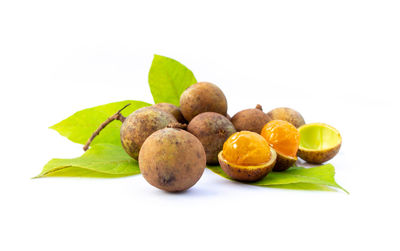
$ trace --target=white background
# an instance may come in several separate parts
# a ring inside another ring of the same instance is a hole
[[[225,250],[230,249],[259,250],[399,250],[399,131],[400,37],[400,7],[398,1],[215,1],[32,1],[5,0],[0,2],[0,134],[1,162],[0,185],[0,250]],[[70,142],[47,127],[82,109],[124,99],[152,101],[147,82],[148,69],[155,53],[175,58],[190,68],[198,79],[218,84],[228,97],[230,115],[260,103],[266,111],[279,106],[288,106],[299,110],[308,122],[325,122],[339,129],[343,137],[343,145],[340,153],[331,162],[336,168],[336,181],[350,191],[350,195],[340,192],[295,191],[248,186],[225,180],[207,170],[195,187],[182,194],[169,194],[151,187],[140,175],[116,179],[52,178],[31,180],[52,157],[69,158],[82,154],[81,146]]]

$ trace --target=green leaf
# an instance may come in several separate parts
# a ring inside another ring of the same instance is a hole
[[[181,95],[183,91],[191,85],[197,82],[197,81],[192,72],[186,67],[182,64],[175,60],[170,58],[158,55],[154,55],[154,57],[149,74],[148,79],[151,92],[155,103],[164,102],[173,104],[179,106],[179,100]]]
[[[52,177],[56,176],[61,177],[97,177],[110,178],[127,176],[141,173],[137,161],[133,159],[125,152],[121,146],[109,144],[98,144],[93,146],[80,157],[71,159],[52,159],[45,165],[41,173],[34,178],[45,177]]]
[[[66,119],[50,127],[58,132],[63,136],[76,143],[85,144],[94,131],[98,128],[101,123],[114,114],[126,104],[130,103],[131,105],[126,108],[122,111],[122,115],[126,116],[138,109],[150,105],[146,102],[130,100],[127,100],[98,106],[79,111]],[[117,145],[121,145],[120,140],[120,131],[121,121],[113,121],[105,128],[101,132],[92,142],[91,146],[101,143],[105,143]]]
[[[258,181],[254,182],[248,184],[260,186],[270,186],[274,187],[294,189],[319,190],[323,187],[332,187],[341,189],[347,193],[349,193],[343,188],[337,184],[334,178],[335,172],[333,165],[329,164],[324,165],[310,168],[297,167],[293,167],[283,172],[272,172],[262,179]],[[207,166],[210,170],[225,178],[230,179],[223,171],[219,166]]]

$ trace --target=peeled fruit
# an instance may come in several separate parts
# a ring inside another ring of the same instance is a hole
[[[142,145],[148,136],[149,136],[154,132],[160,129],[167,127],[167,125],[178,122],[173,115],[157,108],[151,107],[145,107],[135,111],[128,116],[127,116],[121,126],[120,133],[120,137],[122,145],[126,152],[133,158],[137,160],[139,155],[140,150]]]
[[[203,173],[206,165],[206,155],[203,147],[200,141],[194,136],[184,130],[172,128],[165,128],[155,132],[147,138],[142,147],[139,154],[139,165],[141,173],[148,183],[160,189],[170,192],[178,192],[183,191],[193,186],[199,180]]]
[[[237,131],[251,131],[260,134],[262,129],[265,124],[271,120],[271,118],[266,114],[262,111],[262,109],[261,105],[257,105],[256,108],[243,110],[237,113],[232,117],[231,121],[235,127]]]
[[[298,154],[299,157],[306,161],[310,163],[320,164],[327,161],[331,159],[338,153],[341,146],[342,140],[341,136],[338,130],[331,126],[323,123],[313,123],[304,125],[299,128],[300,136],[300,144]]]
[[[201,113],[206,112],[215,112],[221,114],[225,116],[227,113],[227,101],[225,96],[221,89],[215,85],[211,83],[207,82],[199,82],[192,85],[185,90],[182,94],[180,98],[180,108],[183,115],[186,120],[190,122],[195,116]]]
[[[297,128],[305,124],[305,123],[304,119],[300,113],[293,109],[285,107],[280,107],[274,109],[267,113],[270,116],[272,120],[284,120],[292,124]]]
[[[219,153],[218,157],[221,167],[227,175],[234,179],[241,181],[255,181],[261,179],[271,172],[275,164],[277,156],[276,152],[270,147],[265,139],[260,135],[256,133],[248,131],[241,131],[230,136],[223,146],[223,150]]]
[[[261,135],[265,138],[268,143],[277,153],[277,161],[273,171],[283,171],[287,169],[293,165],[297,160],[296,155],[299,147],[300,141],[300,135],[298,130],[290,123],[286,121],[282,120],[272,120],[265,125],[262,130]]]
[[[173,115],[176,119],[177,121],[181,123],[185,123],[186,122],[180,110],[180,108],[172,104],[168,103],[158,103],[151,106],[154,107],[169,113]]]
[[[205,150],[208,164],[214,164],[218,163],[218,153],[222,150],[224,142],[228,139],[229,136],[236,132],[236,130],[232,123],[224,116],[218,113],[212,112],[206,112],[198,115],[191,120],[186,130],[191,133],[199,139],[203,146]]]

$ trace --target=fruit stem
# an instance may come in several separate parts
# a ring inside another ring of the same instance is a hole
[[[120,112],[130,105],[130,104],[131,103],[127,104],[114,114],[101,124],[91,136],[86,143],[83,148],[84,151],[87,151],[91,143],[98,134],[99,136],[100,131],[104,129],[108,124],[115,120],[118,120],[122,122],[122,123],[124,122],[126,118]]]
[[[261,105],[259,104],[257,104],[256,107],[256,109],[258,109],[262,111],[263,110]]]

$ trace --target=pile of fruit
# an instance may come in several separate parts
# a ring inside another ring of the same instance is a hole
[[[35,178],[46,177],[70,177],[115,178],[124,177],[141,173],[150,184],[163,190],[173,192],[184,191],[197,183],[206,168],[224,178],[258,186],[291,189],[331,191],[335,188],[346,190],[335,182],[335,167],[328,163],[307,168],[298,166],[297,156],[310,163],[321,164],[334,157],[341,147],[341,136],[335,128],[321,123],[306,124],[301,114],[293,109],[287,108],[276,108],[266,113],[262,109],[261,105],[240,111],[231,117],[227,114],[228,104],[225,95],[219,87],[209,82],[199,82],[187,67],[175,60],[164,56],[154,55],[148,77],[148,81],[154,104],[136,100],[128,100],[101,105],[79,111],[50,127],[73,142],[84,145],[84,153],[81,157],[66,159],[54,158],[49,161]]]
[[[120,137],[123,148],[133,159],[138,160],[140,170],[144,178],[152,185],[160,189],[171,192],[183,191],[193,186],[201,178],[206,165],[214,165],[219,163],[224,172],[233,179],[245,182],[252,182],[262,179],[272,171],[284,171],[294,165],[298,156],[307,162],[320,164],[334,157],[339,150],[341,143],[341,136],[336,129],[328,125],[320,123],[306,124],[301,114],[293,109],[289,108],[276,108],[265,114],[259,104],[254,108],[240,111],[231,118],[227,113],[228,104],[225,95],[219,87],[209,82],[199,82],[192,85],[184,91],[180,97],[180,107],[167,103],[158,103],[154,105],[138,109],[126,117],[120,115],[123,108],[108,119],[95,131],[84,147],[86,151],[93,139],[113,120],[120,120],[122,124],[120,131]]]

